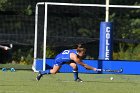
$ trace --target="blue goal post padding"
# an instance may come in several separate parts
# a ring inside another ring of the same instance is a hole
[[[140,74],[140,61],[124,61],[126,60],[122,61],[118,61],[120,60],[115,61],[113,60],[114,61],[100,60],[83,60],[83,62],[89,65],[97,68],[108,69],[114,70],[118,70],[122,68],[123,70],[124,71],[120,74]],[[64,64],[60,70],[59,72],[62,73],[70,73],[72,72],[72,68],[69,66],[70,65]],[[38,59],[37,61],[36,59],[35,69],[38,71],[43,70],[43,59]],[[91,70],[87,70],[83,67],[79,65],[78,66],[78,71],[81,73],[86,73],[93,74],[96,73],[94,74],[98,73]],[[46,69],[51,69],[53,67],[54,59],[46,59]],[[103,72],[103,74],[113,74],[111,73]]]
[[[113,23],[111,22],[101,22],[100,25],[100,40],[99,38],[100,42],[99,47],[100,45],[99,50],[99,59],[102,60],[112,60],[113,46],[112,47],[113,43],[112,44],[113,40]]]

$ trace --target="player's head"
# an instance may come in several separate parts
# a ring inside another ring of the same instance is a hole
[[[84,57],[86,53],[86,49],[84,48],[77,48],[78,56],[82,58]]]

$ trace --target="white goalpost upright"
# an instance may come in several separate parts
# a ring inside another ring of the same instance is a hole
[[[39,72],[36,70],[36,66],[37,54],[37,44],[38,42],[37,41],[38,37],[37,39],[38,35],[37,33],[38,31],[38,6],[40,5],[44,5],[46,3],[42,2],[40,2],[36,4],[35,11],[35,32],[34,45],[34,58],[33,62],[32,69],[34,72]]]
[[[124,5],[109,5],[109,0],[106,0],[106,4],[105,5],[101,4],[85,4],[69,3],[64,3],[48,2],[39,2],[36,4],[35,19],[35,32],[34,47],[34,60],[32,68],[34,71],[34,72],[38,72],[36,69],[37,53],[37,45],[38,41],[37,43],[38,37],[37,39],[38,35],[38,15],[39,11],[38,13],[39,9],[38,10],[39,6],[43,5],[45,6],[44,17],[43,15],[44,19],[44,32],[43,41],[44,39],[43,44],[43,59],[42,57],[43,61],[43,72],[46,68],[46,52],[47,36],[47,27],[48,29],[47,24],[48,24],[47,21],[48,9],[48,5],[52,5],[63,6],[83,6],[87,7],[85,6],[90,7],[102,7],[106,8],[105,13],[106,11],[105,21],[108,22],[109,20],[109,8],[135,8],[139,9],[140,7],[140,6],[136,6]]]
[[[105,22],[109,22],[109,0],[106,0],[106,15]]]
[[[47,31],[47,10],[48,4],[44,2],[39,2],[41,3],[37,3],[36,6],[35,19],[35,35],[34,48],[34,60],[32,68],[35,72],[37,72],[35,68],[37,56],[37,35],[38,29],[37,31],[38,27],[38,6],[41,5],[45,5],[45,9],[44,20],[44,36],[42,37],[44,37],[43,41],[44,39],[43,48],[43,72],[46,68],[45,69],[46,57],[46,45]]]

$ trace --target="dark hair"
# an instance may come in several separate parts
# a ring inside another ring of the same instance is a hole
[[[77,50],[79,48],[84,48],[86,47],[82,44],[78,44],[77,46]]]
[[[86,52],[86,48],[79,48],[78,46],[77,51],[78,52],[82,52],[82,51]]]

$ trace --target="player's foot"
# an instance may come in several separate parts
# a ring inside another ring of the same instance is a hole
[[[83,82],[83,80],[79,78],[74,81],[78,82]]]
[[[39,72],[39,73],[36,78],[37,81],[39,81],[43,75]]]

